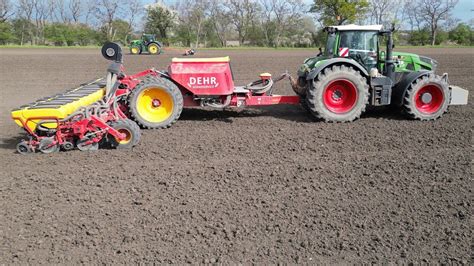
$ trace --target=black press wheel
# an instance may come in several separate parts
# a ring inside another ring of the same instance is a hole
[[[29,144],[25,141],[21,141],[23,142],[18,143],[16,147],[18,153],[25,155],[26,154],[32,153],[33,151]]]
[[[125,138],[122,140],[116,138],[112,136],[109,136],[110,142],[112,147],[119,149],[129,149],[133,147],[139,143],[141,135],[140,127],[133,121],[128,119],[120,120],[113,122],[109,125],[120,133],[125,135]]]

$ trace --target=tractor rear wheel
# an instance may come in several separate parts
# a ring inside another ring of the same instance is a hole
[[[160,47],[155,43],[151,43],[148,45],[148,49],[149,53],[155,55],[155,54],[159,54],[160,50]]]
[[[447,111],[451,96],[448,83],[437,75],[431,75],[418,78],[415,82],[413,82],[406,92],[404,98],[403,110],[410,118],[421,120],[435,120],[439,118]]]
[[[141,54],[142,50],[141,52],[141,47],[137,46],[133,46],[131,47],[130,48],[130,53],[134,55]]]
[[[128,119],[116,121],[110,124],[110,126],[119,132],[125,135],[125,139],[121,140],[117,139],[110,135],[110,140],[111,146],[120,149],[129,149],[136,145],[139,141],[141,136],[141,132],[139,127],[136,123]]]
[[[169,127],[178,120],[183,108],[183,97],[179,88],[174,83],[167,79],[154,77],[149,76],[133,89],[128,98],[128,105],[131,117],[139,125],[143,128],[155,129],[160,128],[165,128]]]
[[[306,101],[307,106],[311,113],[317,118],[323,119],[327,122],[348,122],[357,119],[365,110],[368,103],[369,89],[366,78],[362,76],[359,72],[350,67],[342,65],[343,66],[334,66],[331,68],[327,68],[317,76],[315,80],[309,85]]]

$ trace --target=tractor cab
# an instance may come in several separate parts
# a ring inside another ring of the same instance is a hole
[[[153,34],[143,34],[142,37],[141,37],[144,44],[147,45],[150,43],[155,41],[156,40],[156,36]]]
[[[363,26],[351,25],[346,25],[344,26],[340,26],[328,27],[325,29],[328,35],[325,53],[327,57],[348,57],[357,61],[368,70],[377,66],[378,42],[379,34],[382,28],[382,25]]]

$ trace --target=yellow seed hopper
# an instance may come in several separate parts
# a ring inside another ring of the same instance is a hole
[[[31,131],[35,130],[38,122],[42,120],[51,119],[55,119],[59,120],[64,118],[71,114],[80,108],[90,105],[102,99],[105,93],[105,89],[106,83],[104,79],[100,79],[84,84],[78,87],[50,97],[43,98],[31,103],[19,107],[19,108],[12,110],[11,115],[15,122],[21,127],[28,127]],[[55,128],[57,127],[56,123],[42,124],[49,128]]]

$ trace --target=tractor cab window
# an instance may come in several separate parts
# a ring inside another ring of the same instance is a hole
[[[153,36],[151,35],[146,34],[144,35],[143,36],[143,40],[147,43],[153,41]]]
[[[339,56],[348,57],[352,58],[360,63],[368,69],[376,67],[377,61],[377,46],[378,36],[377,32],[373,31],[341,31],[340,34],[339,49],[340,47]]]
[[[325,55],[329,56],[334,54],[334,49],[336,41],[336,34],[334,33],[329,33],[327,39],[325,50]]]

